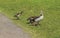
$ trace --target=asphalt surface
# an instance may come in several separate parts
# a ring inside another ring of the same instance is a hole
[[[12,23],[12,21],[5,16],[6,15],[0,14],[0,38],[30,38],[30,35],[29,34],[24,32],[21,28],[17,27],[16,25]]]

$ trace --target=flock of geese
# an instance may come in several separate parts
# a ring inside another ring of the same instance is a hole
[[[42,19],[43,21],[44,16],[43,13],[42,9],[39,16],[32,16],[28,18],[27,17],[28,24],[33,24],[31,25],[37,26]],[[14,17],[18,20],[20,19],[18,18],[22,15],[23,11],[21,11],[21,12],[14,15]]]

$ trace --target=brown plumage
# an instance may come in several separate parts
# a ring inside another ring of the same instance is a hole
[[[30,17],[26,20],[30,21],[28,22],[32,24],[34,23],[36,18],[39,18],[39,16],[33,16],[31,17]]]

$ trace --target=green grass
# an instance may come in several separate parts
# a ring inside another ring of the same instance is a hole
[[[22,28],[27,32],[31,34],[32,38],[60,38],[60,0],[0,0],[0,13],[3,13],[4,14],[9,18],[16,24],[19,25],[17,26]],[[36,26],[30,26],[29,24],[25,24],[27,23],[27,20],[26,20],[28,17],[36,15],[36,16],[39,15],[41,9],[45,10],[44,11],[44,16],[45,16],[43,21],[41,21],[41,25],[34,27]],[[17,11],[21,11],[19,10],[23,10],[24,12],[22,16],[21,15],[21,20],[12,20],[14,19],[13,16]]]

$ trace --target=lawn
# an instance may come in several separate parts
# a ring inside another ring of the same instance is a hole
[[[60,38],[60,0],[0,0],[0,13],[2,13],[7,16],[7,17],[13,21],[13,23],[15,23],[18,27],[22,28],[25,32],[29,33],[32,37],[33,38]],[[44,12],[44,17],[43,21],[39,22],[42,24],[38,26],[32,26],[29,24],[27,24],[27,20],[26,19],[31,16],[36,16],[40,14],[40,10],[43,10]],[[15,18],[12,16],[16,14],[16,12],[21,11],[23,10],[25,12],[23,14],[20,18],[22,19],[18,20],[12,20]]]

